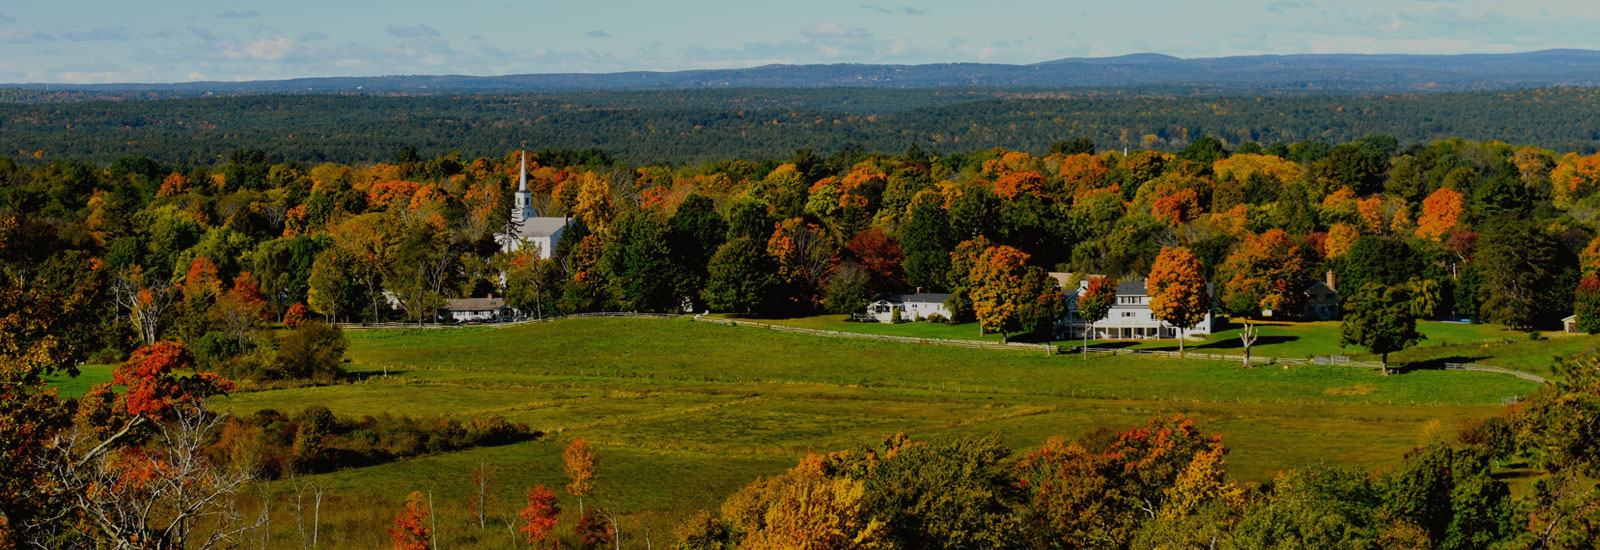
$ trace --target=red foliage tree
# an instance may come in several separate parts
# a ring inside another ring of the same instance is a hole
[[[847,243],[841,253],[840,264],[853,261],[862,267],[871,277],[871,288],[873,292],[880,292],[896,290],[906,284],[906,279],[902,264],[904,260],[904,252],[896,239],[877,227],[873,227],[858,233]]]
[[[524,524],[518,530],[526,535],[528,544],[537,548],[556,548],[556,542],[554,534],[558,514],[562,511],[556,504],[557,494],[542,485],[527,489],[528,505],[517,513]]]
[[[305,304],[297,302],[288,308],[284,317],[284,324],[289,327],[293,328],[298,327],[308,320],[309,311]]]
[[[173,341],[163,341],[135,350],[130,357],[113,371],[112,385],[126,386],[126,390],[117,396],[115,412],[137,417],[163,418],[176,404],[197,404],[201,399],[213,395],[223,394],[234,389],[234,383],[209,372],[197,372],[189,376],[179,377],[178,372],[192,368],[194,358],[191,352],[181,344]],[[108,393],[109,386],[102,384],[95,389]]]
[[[430,511],[421,492],[414,491],[408,495],[404,509],[394,518],[393,525],[388,531],[391,536],[394,550],[429,550],[431,546],[432,529],[429,521]]]

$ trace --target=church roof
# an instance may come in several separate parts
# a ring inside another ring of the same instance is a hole
[[[568,225],[570,219],[563,217],[532,217],[513,222],[512,238],[520,238],[551,237]]]

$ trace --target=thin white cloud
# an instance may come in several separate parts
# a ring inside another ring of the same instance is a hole
[[[255,10],[242,10],[226,9],[221,12],[217,13],[215,17],[227,19],[245,19],[260,18],[260,13]]]
[[[824,21],[810,25],[801,29],[801,34],[811,37],[850,38],[871,38],[871,33],[862,28],[843,25],[828,21]]]
[[[441,36],[440,32],[432,27],[420,24],[412,26],[395,26],[391,25],[386,28],[386,33],[391,36],[403,38],[411,38],[433,36]]]
[[[586,31],[584,36],[594,38],[606,38],[611,36],[611,34],[604,30],[600,30],[599,29]]]

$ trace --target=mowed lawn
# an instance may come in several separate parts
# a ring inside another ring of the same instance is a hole
[[[714,508],[731,492],[756,478],[787,469],[807,452],[825,452],[871,443],[899,431],[916,438],[994,436],[1024,453],[1052,436],[1078,436],[1098,428],[1125,429],[1155,415],[1188,414],[1229,444],[1229,475],[1246,482],[1269,480],[1277,471],[1325,461],[1377,469],[1396,463],[1407,450],[1432,438],[1449,436],[1464,422],[1499,414],[1503,400],[1531,392],[1535,385],[1501,374],[1427,370],[1386,377],[1366,369],[1319,367],[1241,369],[1236,364],[1123,356],[1089,358],[846,340],[674,319],[572,319],[517,327],[351,332],[350,359],[357,382],[331,386],[239,393],[215,405],[240,415],[267,407],[291,413],[316,403],[344,416],[387,414],[461,418],[497,414],[548,434],[537,441],[437,455],[271,484],[281,500],[298,482],[326,486],[337,496],[332,511],[324,510],[324,536],[352,549],[385,547],[383,529],[408,491],[432,491],[450,548],[489,548],[510,543],[504,524],[479,529],[465,511],[471,469],[481,463],[497,469],[495,514],[513,513],[526,486],[563,486],[560,453],[567,441],[580,436],[596,444],[601,464],[596,494],[584,502],[624,513],[623,530],[662,544],[674,526],[696,510]],[[562,505],[572,517],[577,502],[563,495]]]

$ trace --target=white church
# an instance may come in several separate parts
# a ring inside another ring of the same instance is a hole
[[[496,238],[504,252],[514,252],[525,246],[537,247],[539,257],[546,260],[552,257],[554,248],[570,221],[568,217],[539,217],[532,203],[532,195],[527,186],[526,156],[524,151],[521,158],[518,190],[514,195],[514,205],[507,231]]]

